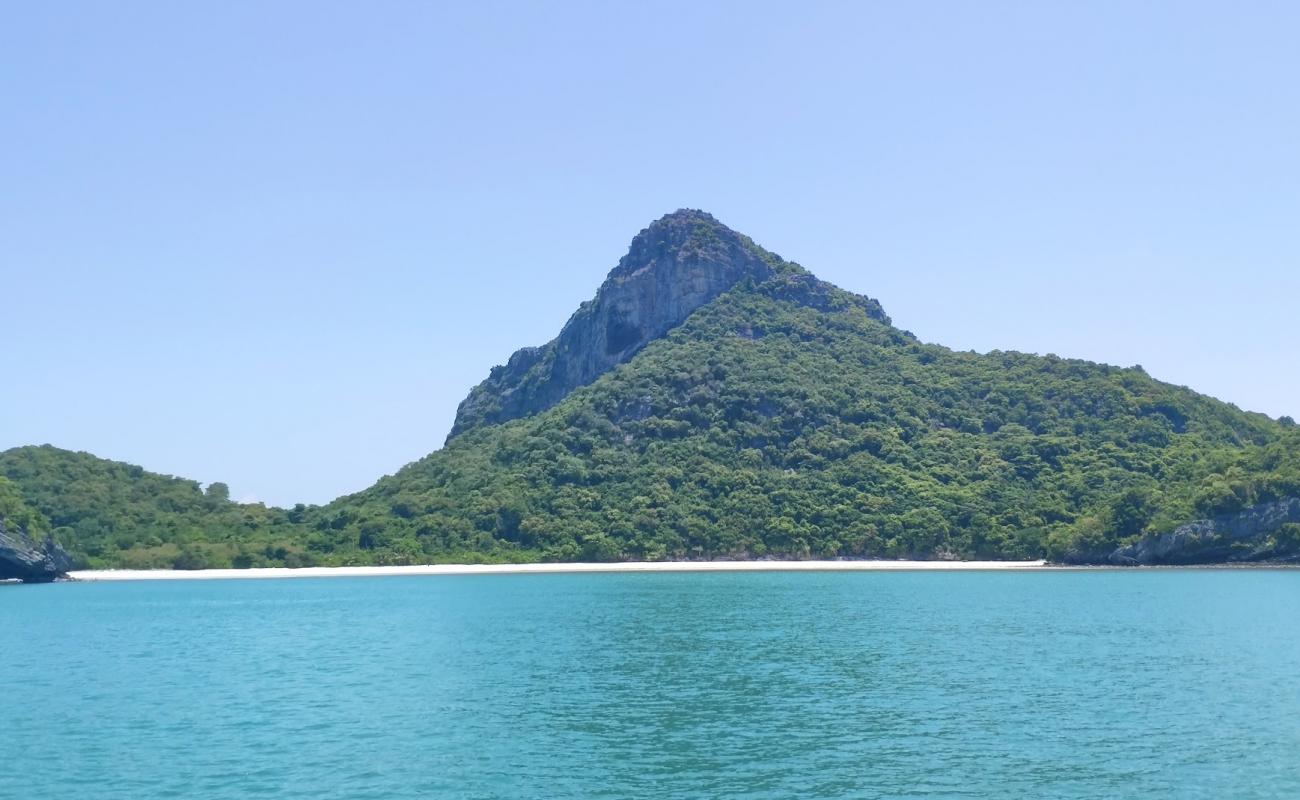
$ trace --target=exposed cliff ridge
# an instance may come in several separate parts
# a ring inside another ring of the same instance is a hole
[[[646,345],[684,322],[690,314],[744,280],[762,282],[779,272],[802,273],[801,269],[776,257],[700,210],[679,210],[656,221],[634,237],[629,250],[599,288],[594,299],[582,304],[555,339],[543,346],[523,348],[512,355],[506,365],[493,368],[488,378],[473,389],[459,407],[449,440],[472,428],[527,416],[550,408],[575,389],[587,385],[613,367],[629,360]]]
[[[1109,552],[1073,553],[1065,559],[1071,563],[1099,563],[1117,565],[1184,565],[1213,563],[1254,562],[1289,563],[1300,562],[1300,498],[1294,497],[1252,506],[1236,512],[1188,522],[1164,534],[1149,534]]]

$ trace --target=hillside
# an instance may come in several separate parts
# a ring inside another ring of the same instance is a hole
[[[64,450],[46,445],[11,449],[0,453],[0,477],[19,489],[26,504],[40,517],[40,530],[52,530],[81,567],[184,568],[296,565],[303,531],[293,523],[301,518],[303,508],[291,511],[230,502],[225,484],[212,484],[205,492],[198,482],[149,472],[138,466],[102,459],[87,453]]]
[[[313,517],[324,547],[368,549],[412,559],[466,551],[552,559],[810,556],[959,557],[1017,558],[1098,553],[1130,537],[1300,492],[1300,477],[1284,425],[1126,368],[1014,353],[966,354],[922,342],[890,325],[877,303],[818,281],[796,265],[782,262],[766,280],[745,279],[629,360],[539,415],[468,431],[440,450],[359,494],[335,501]]]
[[[0,454],[0,467],[75,553],[93,565],[401,563],[462,560],[576,560],[795,557],[1034,558],[1106,562],[1124,553],[1159,553],[1158,561],[1287,558],[1300,552],[1299,516],[1300,478],[1300,431],[1288,420],[1277,421],[1154,379],[1142,370],[1011,352],[955,352],[893,327],[877,301],[828,285],[700,212],[682,210],[643,230],[592,300],[583,304],[554,341],[518,352],[465,398],[446,446],[362,491],[321,507],[285,511],[232,504],[220,490],[53,448],[24,448]],[[1193,547],[1180,524],[1217,517]],[[1141,549],[1160,536],[1180,544]]]

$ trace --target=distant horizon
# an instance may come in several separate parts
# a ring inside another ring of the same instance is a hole
[[[0,394],[0,449],[46,443],[206,483],[225,482],[236,501],[325,504],[440,448],[460,400],[516,349],[548,342],[650,221],[677,208],[699,208],[834,285],[878,299],[897,326],[957,351],[1037,353],[1129,367],[1270,418],[1300,415],[1295,298],[1300,296],[1300,150],[1300,55],[1293,46],[1300,6],[1265,2],[1244,10],[1194,2],[1167,9],[1107,3],[1085,7],[942,7],[670,3],[647,7],[324,7],[293,1],[271,7],[179,7],[163,3],[15,7],[0,38],[0,86],[16,111],[3,136],[7,192],[0,194],[0,286],[4,286],[8,390]]]

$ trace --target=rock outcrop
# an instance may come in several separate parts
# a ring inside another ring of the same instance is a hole
[[[27,583],[47,583],[65,576],[72,566],[72,559],[52,538],[47,537],[41,542],[34,541],[25,531],[7,529],[4,520],[0,518],[0,580],[20,580]]]
[[[1120,565],[1177,565],[1246,562],[1300,562],[1300,501],[1299,497],[1256,505],[1234,513],[1187,523],[1168,533],[1148,535],[1130,544],[1119,547],[1104,558],[1105,563]]]
[[[594,299],[583,303],[554,340],[540,347],[524,348],[513,354],[506,365],[495,367],[485,381],[474,388],[460,406],[448,440],[481,425],[499,423],[548,410],[575,389],[588,384],[613,367],[628,361],[648,343],[684,322],[690,314],[745,279],[762,282],[781,269],[800,271],[700,210],[680,210],[659,219],[635,237],[628,252],[600,286]]]

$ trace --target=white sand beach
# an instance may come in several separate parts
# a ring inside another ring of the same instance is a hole
[[[915,561],[895,560],[832,561],[828,560],[788,561],[763,561],[698,562],[682,561],[652,562],[497,564],[485,565],[459,564],[396,566],[223,569],[199,570],[114,570],[74,571],[69,574],[73,580],[90,582],[111,581],[249,579],[335,577],[363,577],[433,575],[464,575],[645,572],[872,571],[937,571],[1030,570],[1053,569],[1043,561]]]

